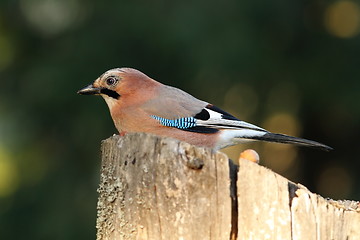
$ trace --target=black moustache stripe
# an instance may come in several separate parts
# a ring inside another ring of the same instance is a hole
[[[104,94],[115,99],[119,99],[120,95],[115,91],[105,88],[102,88],[100,91],[100,93]]]

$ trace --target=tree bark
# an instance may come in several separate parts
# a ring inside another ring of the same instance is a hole
[[[295,184],[268,169],[248,161],[240,161],[239,166],[233,164],[224,154],[205,148],[201,148],[169,138],[162,138],[145,134],[128,134],[124,137],[114,136],[102,142],[102,162],[99,192],[97,224],[97,240],[127,239],[156,240],[168,240],[175,239],[184,240],[275,239],[360,239],[360,215],[358,202],[350,201],[342,202],[328,201],[317,195],[310,192],[299,184]]]

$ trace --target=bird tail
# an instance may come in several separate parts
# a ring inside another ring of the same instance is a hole
[[[286,135],[268,132],[267,133],[261,136],[252,137],[252,139],[260,140],[264,141],[281,143],[292,144],[300,145],[315,148],[326,151],[328,151],[332,150],[332,148],[324,144],[315,141],[299,138]]]

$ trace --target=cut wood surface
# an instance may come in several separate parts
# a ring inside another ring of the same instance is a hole
[[[347,240],[360,239],[360,218],[359,203],[354,201],[331,201],[312,193],[300,184],[295,184],[266,168],[245,160],[239,162],[239,166],[234,165],[224,154],[205,148],[195,147],[189,144],[172,139],[145,134],[128,134],[123,137],[114,136],[102,142],[102,162],[99,192],[97,223],[97,240],[133,239],[150,240],[181,240],[278,239],[322,239]]]

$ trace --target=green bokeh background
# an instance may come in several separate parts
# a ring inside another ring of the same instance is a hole
[[[0,3],[0,239],[95,239],[96,207],[100,160],[100,141],[116,133],[106,105],[101,98],[79,96],[75,92],[109,69],[123,66],[137,68],[160,82],[181,88],[197,97],[221,107],[242,119],[261,126],[279,114],[290,120],[298,136],[323,142],[336,149],[329,153],[303,148],[283,149],[296,154],[288,168],[276,171],[326,197],[360,199],[359,158],[360,76],[359,2],[311,1],[234,1],[150,1],[30,0],[7,0]],[[277,148],[277,145],[251,144],[259,152],[266,165],[271,167],[271,161],[267,162],[266,148]]]

